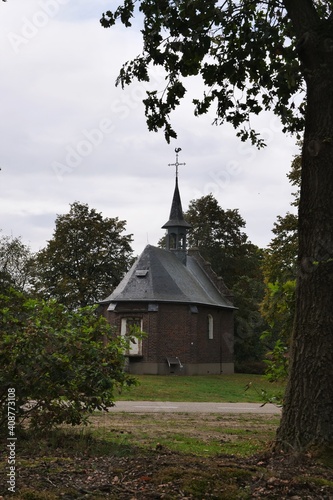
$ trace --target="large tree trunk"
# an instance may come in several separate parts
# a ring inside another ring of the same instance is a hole
[[[330,21],[305,33],[300,45],[300,57],[304,65],[307,88],[307,101],[306,122],[302,158],[302,179],[299,218],[299,270],[297,286],[296,313],[291,352],[289,381],[287,387],[281,423],[277,435],[278,446],[289,451],[303,451],[312,447],[320,447],[333,446],[333,30]]]

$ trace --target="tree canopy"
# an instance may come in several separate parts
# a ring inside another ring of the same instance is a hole
[[[100,21],[106,29],[119,20],[128,28],[134,16],[142,23],[143,50],[134,60],[126,63],[120,71],[118,83],[125,85],[136,79],[148,82],[150,66],[154,64],[164,67],[166,78],[165,89],[149,90],[144,101],[148,127],[155,131],[162,129],[168,141],[177,135],[170,122],[170,113],[178,106],[186,91],[185,80],[186,76],[200,75],[206,86],[205,94],[194,101],[196,115],[206,113],[211,106],[215,106],[216,116],[215,123],[231,122],[243,140],[248,139],[259,146],[263,143],[251,126],[250,115],[259,113],[263,110],[271,110],[280,117],[285,131],[303,132],[302,169],[298,230],[299,245],[297,267],[296,308],[290,360],[290,370],[281,423],[277,435],[277,446],[286,450],[333,447],[333,423],[332,418],[333,396],[333,206],[331,200],[333,185],[333,14],[331,0],[184,0],[155,2],[151,0],[126,0],[112,12],[107,10]]]
[[[131,264],[132,254],[131,243],[132,239],[131,235],[123,234],[127,223],[116,218],[105,218],[94,209],[90,209],[87,204],[76,202],[71,204],[69,213],[57,216],[55,223],[55,230],[52,238],[44,249],[37,254],[35,287],[38,293],[45,298],[54,298],[69,308],[82,307],[94,304],[107,296],[114,287],[119,283]]]
[[[222,209],[212,194],[197,199],[190,202],[188,209],[185,214],[186,221],[190,223],[191,227],[188,234],[188,243],[189,247],[198,247],[203,257],[212,264],[214,270],[217,274],[222,276],[228,287],[231,287],[237,266],[239,262],[238,256],[244,251],[244,246],[247,241],[247,236],[244,232],[245,222],[239,213],[237,209]]]
[[[124,86],[136,78],[141,81],[148,81],[150,64],[162,65],[166,74],[166,88],[149,91],[144,102],[149,130],[163,128],[168,141],[177,135],[170,122],[170,112],[176,108],[186,93],[184,78],[188,76],[200,75],[207,88],[203,96],[193,101],[195,115],[205,114],[212,105],[216,112],[215,124],[230,122],[238,131],[238,135],[244,140],[249,138],[255,143],[262,145],[262,140],[251,126],[250,115],[259,113],[263,110],[273,110],[282,120],[285,130],[301,132],[304,125],[304,80],[299,59],[295,55],[297,36],[285,8],[292,2],[270,1],[241,1],[191,0],[154,2],[150,0],[139,1],[129,0],[112,12],[107,10],[100,21],[103,27],[111,27],[118,19],[127,27],[131,26],[134,15],[142,21],[143,51],[133,60],[126,63],[121,70],[117,82]],[[329,12],[331,2],[317,1],[318,15],[324,18]],[[304,2],[309,12],[312,2]],[[139,14],[135,11],[138,4]],[[296,10],[290,5],[289,10]]]
[[[1,236],[0,239],[0,291],[6,289],[9,284],[16,289],[22,291],[30,287],[31,283],[32,265],[33,256],[29,247],[23,243],[20,237]]]
[[[278,215],[272,231],[274,235],[268,247],[268,251],[266,252],[264,268],[265,268],[265,277],[268,282],[284,281],[290,279],[296,279],[297,269],[298,235],[298,214],[294,212],[288,212],[283,216]],[[295,207],[299,206],[300,187],[301,177],[301,156],[297,155],[292,162],[291,169],[287,176],[290,182],[297,189],[293,194],[293,200],[290,204]]]

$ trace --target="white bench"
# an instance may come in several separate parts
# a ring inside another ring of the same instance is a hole
[[[177,357],[167,357],[166,359],[168,364],[170,373],[174,373],[175,370],[179,369],[179,370],[183,369],[183,366],[179,358]]]

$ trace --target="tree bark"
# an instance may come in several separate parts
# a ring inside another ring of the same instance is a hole
[[[281,423],[277,433],[277,446],[287,451],[304,451],[313,447],[322,448],[333,445],[333,27],[331,21],[326,21],[303,34],[300,46],[300,58],[303,64],[307,88],[307,100],[306,121],[302,157],[302,177],[299,216],[299,244],[298,273],[296,299],[296,312],[290,360],[290,374],[287,386]]]

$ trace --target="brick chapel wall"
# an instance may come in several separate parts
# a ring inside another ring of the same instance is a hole
[[[233,363],[233,314],[230,310],[198,305],[197,313],[191,312],[189,304],[160,303],[157,312],[147,312],[147,304],[141,303],[118,303],[117,311],[107,311],[107,305],[103,312],[111,324],[115,326],[120,334],[121,322],[122,317],[143,319],[143,331],[147,333],[142,342],[142,361],[150,363],[165,363],[167,357],[178,357],[182,364],[215,363]],[[208,339],[208,317],[209,313],[213,318],[213,339]]]
[[[160,304],[158,312],[154,316],[150,316],[150,324],[148,340],[144,341],[149,345],[149,354],[146,359],[151,362],[164,363],[167,357],[178,357],[183,364],[212,363],[233,363],[233,312],[227,309],[223,309],[206,306],[198,306],[197,313],[192,312],[188,304]],[[209,339],[208,330],[208,315],[213,316],[213,339]],[[155,324],[152,329],[152,320]]]
[[[167,357],[178,357],[182,363],[187,363],[191,362],[191,340],[190,323],[191,315],[189,306],[186,304],[168,304],[160,303],[157,315],[157,322],[156,341],[157,345],[156,358],[154,361],[162,363],[165,362]]]
[[[197,349],[196,363],[226,363],[233,362],[233,315],[232,311],[225,309],[220,309],[211,307],[199,306],[198,309]],[[208,324],[208,316],[211,315],[213,319],[213,338],[209,339]]]
[[[234,363],[234,311],[225,311],[223,315],[222,313],[220,326],[222,334],[222,363]]]

